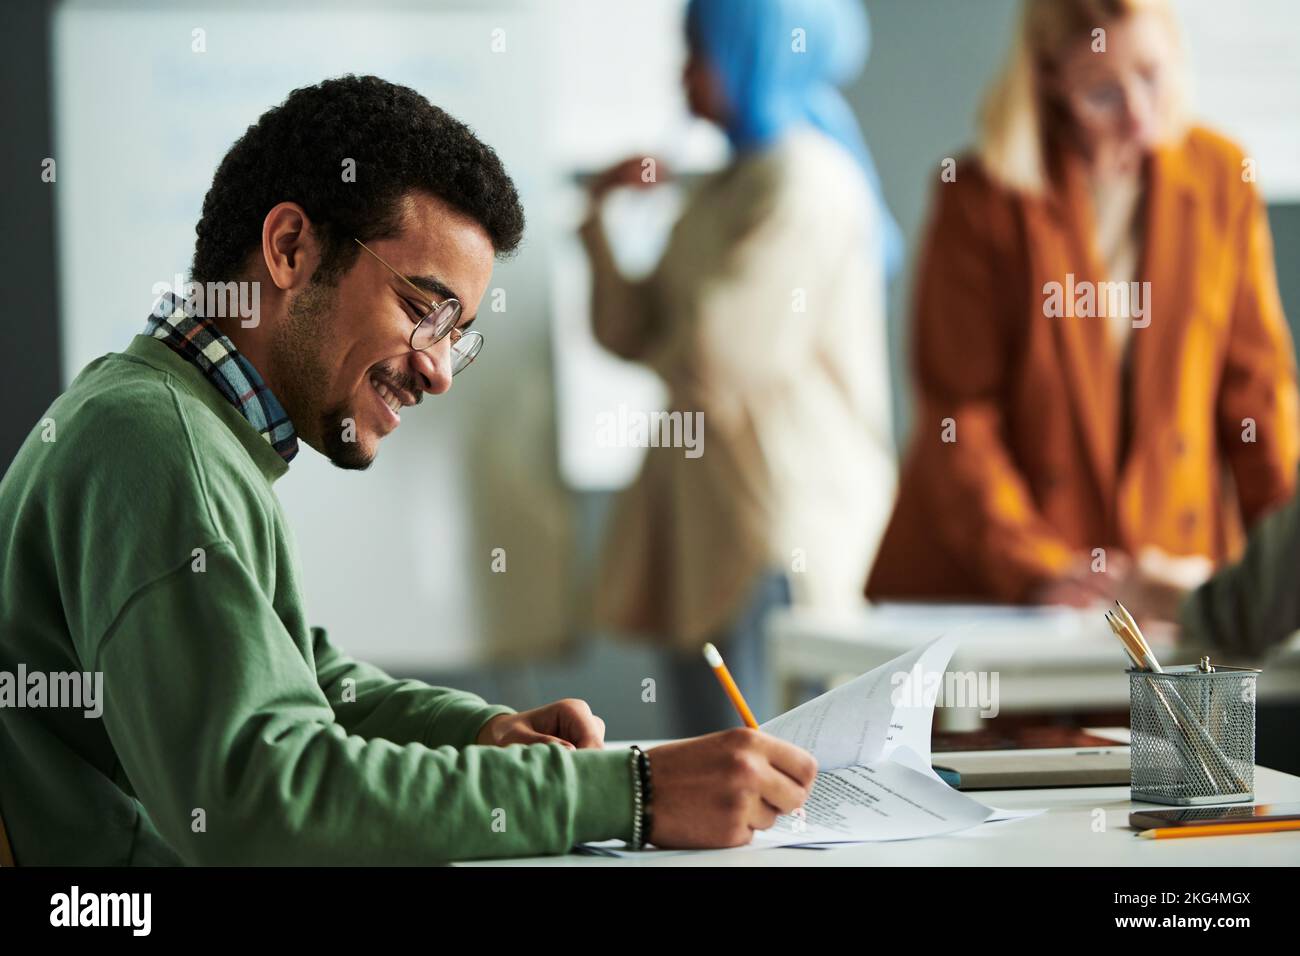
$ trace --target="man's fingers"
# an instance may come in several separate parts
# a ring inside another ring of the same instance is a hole
[[[756,830],[766,830],[775,825],[777,818],[783,814],[781,810],[764,800],[760,800],[755,814],[750,823],[751,827]]]
[[[603,749],[605,722],[594,715],[586,702],[578,699],[565,699],[545,708],[540,724],[571,741],[579,748]]]
[[[593,715],[583,719],[579,719],[572,722],[571,732],[566,735],[580,748],[603,749],[605,728],[605,722],[600,718]]]
[[[512,744],[530,745],[535,744],[559,744],[570,750],[576,749],[574,744],[563,738],[531,730],[520,726],[502,742],[507,745]]]
[[[773,767],[762,777],[759,791],[762,801],[780,813],[788,813],[805,802],[807,795],[805,787],[781,770]]]
[[[817,763],[811,754],[801,748],[767,735],[763,735],[764,753],[770,763],[783,774],[804,788],[811,788],[817,774]]]

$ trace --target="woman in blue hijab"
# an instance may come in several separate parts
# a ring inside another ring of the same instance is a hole
[[[718,120],[736,153],[765,148],[796,124],[809,124],[839,143],[859,164],[877,205],[888,277],[892,279],[902,265],[904,249],[901,233],[884,201],[877,171],[855,116],[838,89],[856,78],[866,62],[870,46],[870,30],[866,11],[860,0],[692,0],[687,11],[687,37],[692,52],[691,69],[706,66],[714,71],[727,107]],[[687,76],[688,96],[692,88],[692,78]]]
[[[723,128],[733,147],[732,162],[693,191],[654,272],[635,282],[619,273],[598,215],[602,198],[612,186],[651,186],[647,157],[627,159],[593,181],[591,213],[580,230],[592,265],[592,322],[596,338],[609,352],[646,365],[664,379],[670,400],[636,482],[619,497],[595,586],[595,623],[611,633],[653,635],[670,650],[657,692],[679,715],[678,736],[692,736],[738,722],[699,653],[705,640],[716,644],[760,721],[778,712],[763,655],[765,621],[773,608],[791,603],[828,611],[861,607],[863,584],[892,506],[896,469],[891,431],[885,320],[885,280],[903,258],[898,230],[880,198],[874,168],[851,111],[836,88],[860,70],[869,44],[865,12],[855,0],[692,0],[687,15],[688,62],[682,76],[691,112]],[[673,445],[677,433],[694,437],[693,444]]]

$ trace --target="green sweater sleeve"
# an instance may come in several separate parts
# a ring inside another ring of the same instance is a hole
[[[93,666],[104,674],[104,725],[126,775],[159,832],[186,862],[200,864],[424,864],[461,859],[561,853],[577,842],[629,837],[632,823],[632,779],[627,751],[569,751],[559,745],[435,747],[356,735],[336,717],[313,669],[228,541],[210,543],[205,573],[195,573],[187,563],[136,590],[99,643]],[[385,692],[372,673],[362,670],[369,710],[351,725],[378,726],[387,714],[398,727],[415,727],[425,717],[432,736],[460,737],[483,710],[465,699],[401,688]],[[337,678],[350,668],[327,656],[325,672]]]
[[[446,745],[462,747],[472,744],[483,725],[493,716],[516,712],[511,708],[501,705],[489,705],[476,695],[441,687],[435,687],[416,680],[396,680],[379,668],[347,656],[331,643],[324,629],[312,627],[311,631],[318,684],[325,695],[339,723],[348,733],[367,738],[381,738],[400,744],[415,742],[434,747]]]

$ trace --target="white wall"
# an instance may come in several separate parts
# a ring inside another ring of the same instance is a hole
[[[654,191],[617,191],[606,203],[605,225],[616,255],[630,276],[648,270],[657,260],[682,201],[678,178],[723,165],[729,148],[717,128],[689,116],[679,78],[685,61],[684,22],[685,0],[636,3],[605,0],[568,0],[555,8],[564,14],[547,20],[556,54],[549,60],[554,98],[548,105],[553,124],[548,133],[560,176],[548,198],[556,227],[551,248],[553,323],[558,347],[555,355],[560,469],[565,483],[575,489],[600,491],[620,488],[633,480],[644,454],[643,449],[606,447],[598,439],[597,423],[601,414],[616,413],[620,403],[638,411],[663,408],[664,391],[658,379],[638,365],[619,360],[599,347],[590,333],[589,304],[590,277],[586,257],[574,232],[587,208],[585,192],[575,174],[591,174],[629,156],[655,158],[662,183]]]

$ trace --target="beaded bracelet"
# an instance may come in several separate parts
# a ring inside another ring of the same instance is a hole
[[[649,757],[640,747],[631,746],[631,771],[633,779],[634,805],[634,817],[631,847],[636,850],[644,849],[650,829],[652,818],[650,808],[652,792]]]

